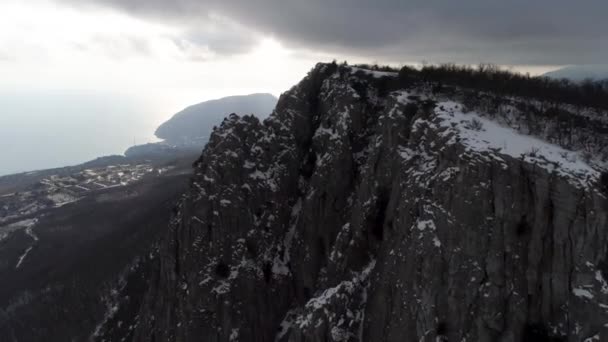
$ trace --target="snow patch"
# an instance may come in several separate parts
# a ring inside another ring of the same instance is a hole
[[[493,121],[483,117],[473,112],[465,114],[462,111],[462,105],[452,101],[446,101],[437,103],[435,111],[437,115],[441,120],[440,126],[447,129],[441,134],[445,136],[452,136],[451,142],[455,142],[454,136],[457,136],[462,144],[468,149],[477,152],[487,152],[493,154],[503,154],[516,158],[520,158],[544,168],[551,172],[553,171],[563,176],[578,179],[583,186],[590,186],[589,181],[599,177],[599,172],[586,163],[577,152],[567,150],[534,137],[521,134],[511,128],[505,127]]]
[[[608,294],[608,284],[604,278],[601,272],[602,271],[597,270],[595,273],[595,279],[600,283],[601,287],[601,292],[604,294]]]
[[[274,192],[278,189],[278,186],[276,182],[272,177],[270,171],[263,172],[259,170],[256,169],[255,171],[249,174],[249,177],[255,180],[261,181],[267,185],[270,190]]]
[[[391,77],[396,77],[399,73],[395,72],[371,70],[358,67],[351,67],[351,73],[354,74],[358,72],[364,72],[365,74],[373,76],[374,78]]]
[[[433,239],[434,246],[439,248],[442,245],[440,239],[439,241],[438,237],[435,236]]]
[[[416,228],[420,231],[431,230],[435,230],[436,228],[435,224],[433,220],[418,220],[416,224]]]
[[[325,128],[323,127],[319,127],[315,132],[313,139],[316,138],[323,136],[328,136],[330,140],[338,140],[341,136],[338,134],[336,129]]]
[[[230,342],[237,341],[239,336],[239,329],[237,328],[231,330],[231,335],[230,333],[229,340]]]
[[[599,334],[595,334],[594,336],[587,338],[582,342],[588,342],[601,341],[600,336]]]
[[[38,237],[34,234],[31,228],[38,222],[38,219],[34,218],[32,219],[27,219],[15,222],[8,225],[0,227],[0,241],[5,239],[13,232],[18,230],[25,229],[26,234],[30,235],[35,241],[38,241]]]
[[[574,295],[580,298],[594,299],[594,295],[589,291],[585,289],[579,288],[574,288],[572,292],[573,292]]]
[[[65,193],[57,192],[59,193],[50,194],[46,197],[53,202],[55,207],[58,208],[68,204],[71,203],[75,202],[79,200],[79,198]]]
[[[17,264],[16,264],[15,268],[17,268],[18,269],[21,265],[26,257],[32,249],[33,247],[34,246],[29,246],[25,251],[20,257]]]

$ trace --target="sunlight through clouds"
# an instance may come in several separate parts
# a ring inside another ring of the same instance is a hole
[[[24,149],[31,148],[23,140],[32,141],[49,140],[43,133],[55,134],[75,125],[92,138],[75,146],[88,146],[85,154],[72,153],[69,160],[56,156],[56,164],[49,162],[45,166],[76,163],[103,154],[122,153],[136,139],[140,142],[152,142],[154,129],[161,123],[187,106],[207,100],[233,95],[265,92],[277,95],[294,85],[319,60],[329,60],[327,56],[317,53],[304,54],[286,49],[274,39],[249,34],[245,40],[239,34],[243,28],[220,17],[209,18],[209,22],[199,25],[197,30],[142,20],[120,12],[91,6],[77,9],[45,0],[20,1],[9,0],[0,2],[0,115],[2,122],[0,146],[17,139],[9,134],[35,122],[41,134],[19,140]],[[96,136],[96,129],[111,132],[112,139],[99,150],[97,142],[109,133]],[[17,148],[15,159],[26,153]],[[51,139],[57,143],[65,143],[64,139]],[[28,164],[28,168],[40,167]],[[88,124],[96,120],[103,122]]]
[[[51,1],[35,0],[27,3],[11,0],[0,5],[0,71],[4,77],[0,81],[0,88],[34,88],[110,90],[123,93],[146,94],[173,104],[163,110],[176,110],[192,101],[196,101],[250,91],[267,91],[277,94],[291,86],[316,62],[313,58],[325,57],[318,54],[304,58],[285,49],[273,39],[258,37],[243,48],[226,45],[217,51],[213,51],[213,42],[218,40],[217,35],[237,35],[235,25],[219,17],[212,17],[197,33],[187,32],[182,28],[140,20],[113,10],[90,7],[76,9],[58,5]],[[234,38],[236,44],[247,44]],[[223,55],[224,50],[231,52]]]

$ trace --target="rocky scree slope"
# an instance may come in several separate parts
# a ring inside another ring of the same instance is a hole
[[[214,133],[196,165],[190,188],[179,205],[160,253],[159,271],[142,306],[130,325],[135,341],[453,341],[599,341],[608,339],[608,300],[607,201],[601,182],[601,161],[525,133],[526,128],[513,121],[463,106],[457,88],[445,93],[421,83],[388,92],[381,85],[396,74],[321,63],[299,84],[282,95],[273,114],[264,123],[252,116],[229,116]],[[605,137],[598,137],[597,151]]]

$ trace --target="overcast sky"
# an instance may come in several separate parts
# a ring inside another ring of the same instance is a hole
[[[513,66],[517,69],[537,73],[559,65],[604,63],[608,56],[608,21],[604,17],[608,9],[603,1],[578,2],[558,0],[511,1],[355,0],[1,0],[0,8],[0,87],[17,88],[54,88],[126,93],[149,97],[160,110],[170,110],[189,103],[220,96],[257,91],[268,91],[277,94],[299,80],[316,61],[333,59],[398,64],[424,61],[470,63],[488,62]]]
[[[149,130],[185,106],[205,100],[229,95],[268,92],[278,95],[300,80],[316,62],[335,59],[353,62],[376,62],[396,65],[421,62],[494,63],[537,74],[568,64],[598,64],[608,60],[608,21],[604,17],[608,11],[604,1],[522,0],[499,1],[487,0],[457,1],[409,0],[41,0],[0,0],[0,115],[4,116],[4,130],[13,130],[5,117],[19,118],[27,102],[53,98],[48,105],[37,106],[27,120],[43,115],[48,123],[62,110],[64,123],[71,116],[86,116],[87,98],[96,98],[89,106],[117,100],[117,105],[107,106],[108,118],[129,117],[128,122],[144,122]],[[65,106],[72,101],[80,103],[75,107]],[[89,111],[99,117],[98,107]]]

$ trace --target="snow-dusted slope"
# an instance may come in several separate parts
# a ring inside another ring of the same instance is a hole
[[[463,145],[470,151],[476,153],[487,153],[495,159],[501,155],[522,159],[526,162],[539,166],[566,178],[577,180],[585,187],[591,187],[599,180],[600,172],[589,165],[580,152],[571,151],[533,136],[522,134],[513,129],[486,118],[474,112],[466,113],[462,111],[463,105],[452,101],[438,102],[435,109],[439,123],[446,130],[441,134],[452,137],[448,144],[458,143]],[[424,122],[423,118],[413,124],[415,125]]]

